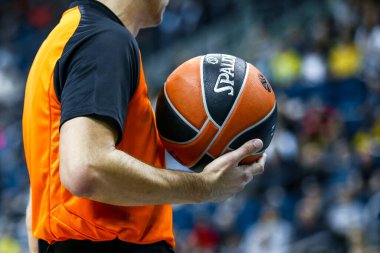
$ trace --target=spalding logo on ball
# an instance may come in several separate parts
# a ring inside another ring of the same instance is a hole
[[[156,109],[156,117],[158,130],[165,147],[177,161],[195,171],[200,171],[212,160],[225,153],[238,148],[247,141],[256,138],[260,138],[264,144],[263,148],[257,153],[243,160],[243,163],[251,163],[258,159],[269,145],[272,139],[275,129],[277,112],[275,95],[269,83],[262,73],[252,65],[237,57],[224,54],[210,54],[193,58],[180,65],[168,78],[158,97]]]

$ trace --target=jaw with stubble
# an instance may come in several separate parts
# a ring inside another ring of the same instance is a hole
[[[164,11],[170,0],[97,0],[105,5],[115,13],[120,19],[123,23],[132,33],[135,37],[137,35],[140,29],[145,28],[157,26],[161,23]]]
[[[169,2],[169,0],[140,0],[141,2],[144,14],[144,23],[145,27],[151,27],[158,26],[162,21],[163,14]]]

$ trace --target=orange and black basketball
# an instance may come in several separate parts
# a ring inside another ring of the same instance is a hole
[[[232,150],[236,149],[250,139],[259,138],[264,142],[263,148],[256,154],[247,158],[242,162],[249,163],[257,160],[269,145],[273,136],[276,124],[277,109],[274,91],[267,80],[260,71],[251,64],[237,57],[224,54],[209,54],[193,58],[180,65],[168,78],[159,95],[156,108],[157,126],[164,145],[174,158],[185,166],[197,171],[211,161],[221,155]]]

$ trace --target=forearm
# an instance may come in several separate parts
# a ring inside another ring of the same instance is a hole
[[[202,173],[194,173],[175,171],[155,168],[138,160],[130,155],[115,148],[117,134],[112,125],[97,119],[83,117],[79,117],[68,121],[61,127],[60,138],[60,176],[61,182],[73,195],[108,204],[124,206],[136,206],[162,204],[195,203],[210,201],[222,201],[243,189],[253,176],[264,171],[265,156],[253,164],[238,166],[241,160],[253,154],[262,148],[262,142],[259,140],[246,142],[243,146],[216,159],[205,167]]]
[[[114,205],[137,206],[143,205],[175,203],[199,203],[207,191],[207,187],[199,174],[168,170],[155,168],[146,164],[119,150],[114,149],[96,161],[91,171],[93,184],[87,197],[93,200]]]

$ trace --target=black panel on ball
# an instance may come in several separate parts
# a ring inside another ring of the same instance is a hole
[[[164,87],[160,93],[158,97],[156,108],[156,115],[157,127],[159,132],[161,136],[169,140],[177,142],[185,142],[192,139],[196,136],[197,132],[188,125],[173,109],[167,100],[164,93]]]
[[[275,104],[275,108],[267,118],[259,124],[245,132],[241,133],[230,145],[229,148],[233,149],[234,150],[238,148],[246,142],[252,139],[258,138],[262,140],[263,142],[263,148],[259,151],[262,151],[266,149],[269,145],[272,139],[275,130],[277,115],[277,107]]]
[[[202,172],[205,167],[206,166],[215,159],[212,158],[212,157],[206,154],[205,154],[195,165],[190,168],[192,171],[197,172]]]
[[[230,111],[240,91],[243,84],[247,66],[246,62],[239,58],[233,56],[222,54],[209,54],[204,57],[203,64],[203,85],[206,107],[212,119],[220,126],[222,125]]]

